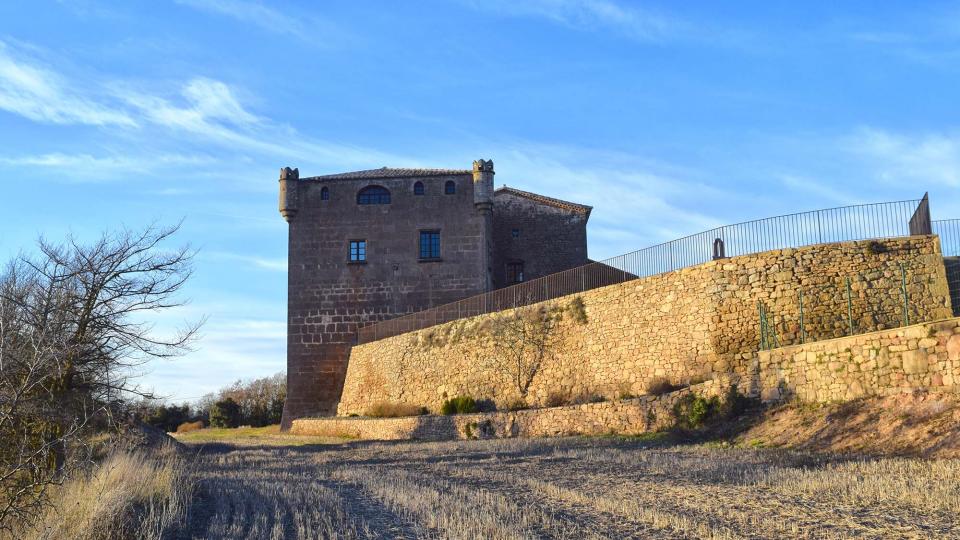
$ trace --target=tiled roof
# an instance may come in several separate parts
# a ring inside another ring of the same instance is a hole
[[[342,173],[302,178],[301,180],[343,180],[366,179],[393,178],[424,177],[429,176],[442,176],[472,174],[472,170],[436,169],[392,168],[384,167],[383,168]]]
[[[509,194],[525,198],[533,201],[582,214],[589,217],[592,207],[566,201],[508,187],[504,186],[495,191],[495,195],[504,194]]]

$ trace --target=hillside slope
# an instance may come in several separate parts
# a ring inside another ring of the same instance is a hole
[[[780,406],[763,412],[757,422],[734,438],[737,443],[754,446],[785,447],[804,450],[883,455],[914,456],[930,458],[960,458],[960,399],[955,395],[930,393],[917,391],[883,398],[868,398],[842,403],[819,405],[793,404]]]

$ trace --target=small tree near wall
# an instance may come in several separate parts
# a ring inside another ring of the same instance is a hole
[[[577,324],[586,324],[587,318],[583,302],[578,296],[566,305],[560,305],[554,302],[515,309],[509,313],[496,316],[490,320],[489,331],[486,335],[489,353],[486,360],[491,370],[504,376],[512,383],[520,400],[526,400],[532,382],[545,365],[556,358],[556,347],[562,338],[558,329],[565,317]]]

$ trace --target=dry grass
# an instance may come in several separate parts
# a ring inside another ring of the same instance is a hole
[[[400,417],[417,416],[425,414],[425,409],[419,406],[399,403],[379,402],[374,404],[364,412],[365,416],[385,418]]]
[[[179,425],[176,430],[177,433],[184,433],[201,430],[205,427],[203,421],[197,421],[195,422],[186,422]]]
[[[142,453],[117,453],[110,456],[88,473],[68,481],[54,493],[51,506],[34,528],[20,532],[20,538],[77,540],[94,539],[161,539],[180,526],[193,495],[191,476],[184,460],[171,448],[166,448],[149,456]]]
[[[281,433],[279,424],[256,428],[252,427],[230,428],[206,428],[185,433],[170,434],[177,440],[184,443],[209,443],[228,442],[234,445],[279,446],[289,446],[340,443],[346,439],[340,438],[292,435]]]
[[[960,538],[960,461],[946,460],[844,458],[769,449],[737,449],[702,446],[671,447],[637,440],[568,438],[564,439],[468,441],[441,443],[353,443],[345,445],[255,448],[222,444],[200,455],[204,495],[190,532],[195,537],[321,538],[757,538]]]
[[[662,378],[657,378],[648,383],[646,390],[646,394],[657,396],[663,395],[683,388],[683,386],[674,384],[667,379],[660,377]]]

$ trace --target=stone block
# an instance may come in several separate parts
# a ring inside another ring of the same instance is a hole
[[[946,349],[949,360],[956,361],[960,360],[960,334],[951,337],[947,342]]]
[[[928,369],[928,356],[926,352],[921,350],[913,350],[911,351],[905,351],[902,355],[904,373],[911,374],[917,374],[926,373]]]

